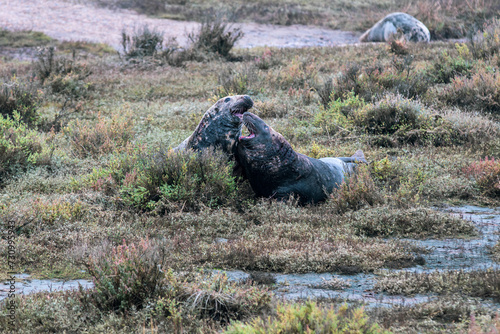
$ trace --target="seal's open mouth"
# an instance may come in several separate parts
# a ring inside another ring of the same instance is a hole
[[[242,140],[248,140],[254,138],[256,135],[256,130],[255,125],[247,120],[243,119],[243,123],[245,126],[247,130],[248,128],[249,135],[245,136],[240,136],[239,139]]]

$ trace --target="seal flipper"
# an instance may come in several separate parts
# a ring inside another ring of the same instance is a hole
[[[364,154],[362,150],[358,150],[350,157],[340,157],[336,158],[339,159],[346,163],[355,163],[353,164],[361,163],[368,164],[367,160],[365,158]]]

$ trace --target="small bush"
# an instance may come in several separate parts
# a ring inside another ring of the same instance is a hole
[[[229,53],[235,44],[244,34],[239,28],[235,29],[231,29],[227,24],[216,18],[214,19],[207,18],[202,23],[198,31],[188,34],[188,38],[192,43],[192,48],[204,52],[215,53],[225,58],[229,58]]]
[[[254,63],[257,68],[263,70],[267,70],[280,64],[280,61],[272,50],[268,48],[266,48],[263,52],[262,56],[254,58]]]
[[[314,125],[322,128],[324,133],[331,135],[341,132],[349,132],[349,130],[352,126],[352,118],[356,111],[364,107],[366,103],[358,96],[353,94],[355,92],[349,92],[344,96],[335,100],[330,99],[327,107],[315,115],[314,120]]]
[[[494,19],[484,24],[482,31],[478,31],[474,36],[472,36],[469,42],[471,52],[474,57],[480,59],[486,59],[494,55],[499,53],[500,45],[500,21],[498,18],[494,18]]]
[[[155,55],[162,50],[163,37],[163,33],[159,32],[155,30],[150,30],[148,26],[144,25],[143,27],[138,30],[136,30],[132,36],[128,35],[125,31],[122,31],[122,46],[124,54],[127,59],[136,58],[151,57]]]
[[[468,76],[473,67],[473,63],[461,56],[455,57],[449,56],[447,52],[443,52],[433,64],[433,66],[429,73],[435,83],[450,83],[453,78],[457,76]]]
[[[100,155],[112,152],[119,152],[124,150],[126,146],[132,139],[134,135],[133,128],[133,123],[132,119],[124,116],[115,116],[109,120],[99,115],[96,125],[85,121],[85,123],[78,120],[72,122],[64,129],[64,133],[68,138],[72,145],[73,152],[76,156],[84,158],[87,157],[96,157]]]
[[[348,178],[341,185],[337,191],[331,194],[327,205],[334,206],[339,213],[343,213],[350,210],[358,210],[364,206],[368,205],[371,206],[382,202],[382,197],[379,191],[376,187],[372,179],[367,166],[363,165],[358,165],[356,174]]]
[[[393,57],[391,65],[387,67],[377,65],[366,67],[362,67],[357,64],[348,65],[342,73],[336,79],[333,87],[331,99],[335,100],[344,96],[351,91],[366,101],[373,101],[388,93],[401,95],[407,98],[413,98],[424,95],[427,91],[429,86],[427,73],[421,70],[415,70],[413,63],[414,57],[411,55],[401,57]]]
[[[284,90],[288,90],[291,88],[296,89],[300,89],[313,82],[314,82],[317,74],[317,70],[316,66],[312,60],[308,59],[301,59],[298,55],[292,59],[292,61],[281,69],[276,79],[276,83],[280,88]]]
[[[460,270],[446,271],[436,271],[429,273],[406,272],[392,273],[378,277],[375,289],[386,292],[390,294],[398,294],[411,295],[431,292],[439,294],[448,294],[452,293],[474,297],[488,297],[498,301],[500,298],[500,271],[492,269],[485,270],[465,271]]]
[[[14,112],[13,118],[0,116],[0,181],[4,174],[12,171],[17,167],[24,168],[31,165],[35,165],[41,163],[47,163],[48,157],[43,154],[42,141],[37,132],[29,128],[22,122],[19,114]]]
[[[137,244],[123,244],[112,249],[106,254],[90,256],[85,262],[88,272],[94,279],[94,289],[88,292],[82,291],[82,297],[84,304],[91,303],[103,311],[126,312],[133,308],[142,309],[147,301],[158,296],[162,288],[162,281],[164,274],[161,270],[165,259],[165,255],[160,247],[147,239],[143,239]]]
[[[463,172],[469,177],[473,178],[476,182],[480,189],[487,195],[495,197],[500,197],[500,162],[494,158],[489,159],[486,157],[483,161],[481,158],[479,162],[475,162],[468,166],[463,168]]]
[[[234,323],[227,328],[224,333],[240,334],[261,333],[341,333],[385,333],[377,324],[370,323],[369,319],[362,308],[351,310],[345,304],[337,310],[330,308],[323,308],[319,306],[314,302],[309,301],[304,305],[296,304],[278,305],[275,317],[266,319],[258,318],[248,323]]]
[[[155,207],[162,207],[167,210],[180,209],[188,210],[196,209],[203,205],[211,207],[215,207],[232,203],[238,196],[238,186],[235,178],[232,174],[232,165],[221,152],[213,152],[209,150],[199,153],[189,152],[176,152],[159,150],[152,155],[140,158],[133,170],[125,175],[120,191],[125,202],[141,210],[151,209]]]
[[[126,313],[135,309],[141,309],[147,306],[152,307],[152,316],[174,318],[176,314],[187,318],[194,317],[213,320],[223,324],[227,323],[231,320],[244,318],[268,308],[270,301],[270,296],[267,290],[249,286],[241,286],[234,282],[230,282],[225,274],[196,274],[183,277],[174,273],[168,266],[167,250],[164,246],[143,238],[138,244],[125,244],[112,248],[110,252],[96,256],[90,256],[85,263],[89,273],[94,277],[94,289],[87,291],[81,291],[82,295],[81,300],[84,305],[92,305],[105,312]]]
[[[447,104],[472,108],[481,111],[489,111],[498,114],[500,113],[500,76],[499,72],[480,67],[476,72],[472,74],[470,78],[464,77],[456,77],[451,80],[451,84],[447,86],[441,91],[438,92],[438,97]]]
[[[415,101],[407,99],[399,95],[387,95],[385,98],[374,104],[369,104],[354,114],[354,124],[363,129],[367,132],[373,134],[393,134],[399,131],[426,128],[428,125],[428,116],[423,105]]]
[[[39,119],[38,108],[41,100],[37,85],[32,81],[23,82],[14,77],[11,81],[2,83],[0,87],[0,115],[4,117],[13,117],[15,111],[17,112],[22,122],[29,124],[35,124]]]
[[[216,92],[217,97],[221,98],[226,96],[235,95],[252,94],[249,87],[251,83],[257,80],[257,75],[252,68],[244,68],[239,71],[229,68],[227,68],[218,73],[218,82],[219,86],[217,87]]]

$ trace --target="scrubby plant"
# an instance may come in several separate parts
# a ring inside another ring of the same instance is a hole
[[[124,243],[111,249],[104,250],[107,254],[90,255],[84,262],[88,272],[94,278],[94,289],[89,291],[82,291],[82,303],[87,304],[93,304],[102,311],[125,312],[135,309],[140,309],[146,306],[146,302],[159,296],[162,289],[164,274],[162,270],[166,256],[163,249],[148,239],[144,239],[137,243]]]
[[[309,301],[303,305],[299,304],[282,304],[278,305],[275,316],[266,319],[262,318],[257,318],[247,323],[235,323],[229,326],[224,332],[234,334],[239,333],[243,334],[258,333],[317,333],[385,333],[377,324],[371,323],[363,308],[350,310],[346,304],[342,305],[338,310],[318,306],[315,302]]]
[[[474,226],[469,222],[451,215],[424,208],[391,209],[385,206],[382,206],[368,210],[361,210],[353,213],[351,217],[351,222],[356,234],[364,235],[369,237],[378,236],[387,237],[391,236],[416,238],[437,237],[442,238],[446,237],[469,236],[476,234]]]
[[[217,87],[216,92],[216,96],[219,98],[232,95],[253,94],[251,93],[250,86],[252,82],[256,81],[257,77],[255,70],[249,67],[247,67],[240,70],[236,70],[229,68],[222,70],[217,76],[219,86]]]
[[[4,117],[12,117],[16,111],[22,122],[29,124],[34,124],[40,119],[38,110],[41,99],[37,85],[32,80],[25,82],[16,77],[13,77],[9,80],[7,80],[0,85],[0,115]]]
[[[500,196],[500,161],[496,160],[492,158],[485,157],[485,159],[480,159],[479,162],[474,162],[468,166],[464,167],[462,170],[467,177],[473,178],[476,182],[479,188],[487,195],[495,197]]]
[[[6,173],[11,172],[17,168],[23,168],[34,165],[44,163],[48,163],[49,159],[48,155],[43,153],[42,139],[36,131],[28,128],[26,124],[21,121],[21,116],[15,111],[12,118],[0,115],[0,181]]]
[[[259,69],[263,70],[267,70],[280,64],[279,58],[275,55],[277,51],[272,51],[271,49],[267,48],[265,48],[261,56],[255,58],[254,61],[255,66]]]
[[[333,93],[327,108],[323,109],[314,116],[314,125],[322,128],[324,133],[331,135],[334,135],[340,132],[348,133],[352,125],[352,119],[357,110],[363,108],[365,104],[364,100],[350,91],[340,98],[333,100]]]
[[[375,185],[368,170],[367,166],[363,165],[359,165],[357,168],[356,174],[347,178],[340,186],[337,191],[332,194],[327,204],[334,207],[340,214],[351,210],[357,210],[367,205],[372,206],[383,201],[383,199],[379,191]]]
[[[224,273],[212,274],[195,273],[184,275],[176,274],[169,266],[170,250],[167,245],[143,239],[138,243],[127,243],[105,250],[108,254],[97,254],[89,256],[84,262],[89,274],[93,275],[95,287],[91,290],[85,291],[81,290],[81,300],[84,305],[92,305],[103,311],[125,313],[147,307],[151,308],[151,315],[156,318],[166,317],[175,320],[175,315],[212,320],[224,324],[234,319],[243,319],[250,315],[258,313],[267,308],[270,302],[270,295],[267,290],[230,281]]]
[[[130,117],[116,115],[109,119],[102,116],[98,117],[97,123],[83,122],[76,120],[71,122],[65,127],[63,131],[71,143],[73,152],[76,156],[83,157],[96,157],[100,155],[116,151],[117,152],[123,151],[133,138],[134,134],[133,128],[134,124]]]
[[[461,55],[454,57],[450,56],[445,50],[437,59],[433,64],[432,67],[428,73],[432,78],[435,83],[450,83],[453,78],[457,76],[468,76],[473,68],[473,64],[472,61],[465,58]],[[457,49],[459,46],[457,43]]]
[[[134,31],[133,35],[128,35],[123,29],[122,34],[122,46],[124,55],[127,59],[136,58],[151,57],[155,55],[162,50],[163,38],[163,33],[158,31],[154,29],[150,29],[147,25],[145,25],[138,30]]]
[[[472,54],[475,58],[485,59],[499,53],[500,45],[500,21],[497,17],[491,20],[492,21],[485,22],[483,28],[470,38],[469,45],[470,43],[470,50]]]
[[[380,291],[384,291],[390,294],[400,294],[411,295],[420,293],[431,292],[442,294],[448,294],[452,293],[476,297],[488,297],[496,300],[500,300],[500,271],[492,269],[487,270],[465,271],[461,270],[445,271],[436,271],[429,273],[405,272],[393,273],[389,273],[379,276],[375,288]]]
[[[438,98],[447,104],[469,107],[479,111],[488,111],[496,114],[500,113],[500,74],[496,71],[490,68],[480,67],[477,71],[470,76],[470,78],[464,77],[456,77],[452,79],[451,83],[438,92]]]
[[[424,106],[419,102],[405,98],[400,95],[394,95],[390,94],[374,104],[368,104],[354,114],[353,120],[355,125],[363,129],[367,132],[373,134],[394,134],[397,132],[402,132],[415,129],[424,129],[429,126],[429,114]]]
[[[307,58],[303,59],[297,55],[285,66],[281,68],[278,75],[276,79],[276,83],[280,88],[284,90],[288,90],[292,88],[296,89],[303,88],[306,84],[309,85],[314,82],[317,75],[317,69],[313,61]]]
[[[232,173],[233,164],[227,161],[227,157],[221,152],[213,152],[209,150],[199,153],[188,151],[182,152],[167,151],[160,149],[150,155],[140,158],[136,166],[130,172],[125,175],[120,191],[123,199],[129,204],[141,210],[150,209],[159,206],[165,209],[182,208],[186,210],[195,209],[201,205],[216,207],[233,202],[238,195],[238,185]]]
[[[231,50],[239,39],[245,34],[238,28],[233,29],[220,19],[218,18],[207,18],[203,20],[198,31],[194,32],[188,34],[188,38],[192,44],[192,48],[199,51],[218,54],[225,58],[229,58]]]

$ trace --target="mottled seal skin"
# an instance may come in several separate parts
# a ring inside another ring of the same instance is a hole
[[[396,34],[400,30],[401,30],[406,40],[414,42],[430,42],[430,33],[427,27],[421,22],[412,16],[405,13],[401,13],[393,13],[388,15],[377,23],[360,37],[360,42],[386,42],[390,40],[392,35]]]
[[[354,174],[358,163],[367,163],[361,150],[352,157],[315,159],[294,151],[291,146],[282,135],[274,130],[261,119],[250,112],[245,112],[243,116],[243,122],[250,132],[247,137],[240,136],[237,148],[237,158],[242,166],[246,177],[257,196],[286,200],[292,195],[296,196],[301,204],[317,203],[325,200],[332,191],[340,186],[346,176]]]
[[[248,95],[237,95],[223,98],[217,101],[211,108],[206,111],[194,132],[179,145],[173,151],[180,151],[190,149],[196,151],[200,151],[211,147],[215,149],[220,149],[231,158],[234,157],[239,137],[241,133],[241,120],[243,113],[253,107],[253,101]]]

